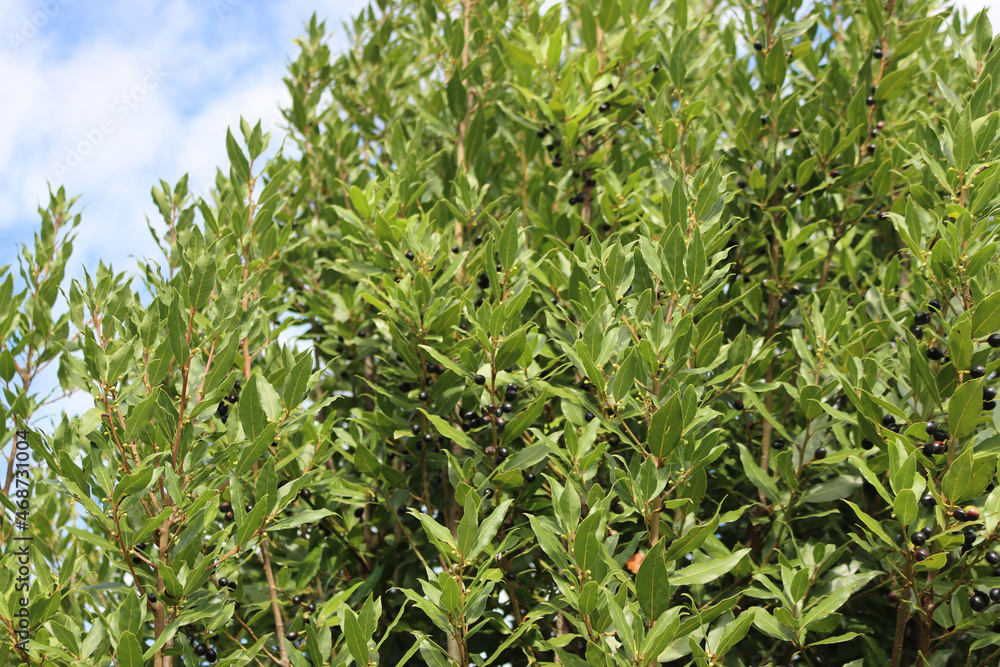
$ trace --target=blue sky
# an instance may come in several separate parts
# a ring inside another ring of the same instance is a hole
[[[0,78],[7,90],[0,114],[0,266],[16,263],[18,244],[30,242],[38,224],[37,206],[47,200],[48,183],[65,186],[68,196],[81,195],[76,211],[84,213],[67,277],[80,278],[84,264],[92,271],[100,259],[120,270],[133,270],[136,257],[154,257],[158,254],[145,223],[158,217],[149,192],[161,178],[172,184],[188,172],[191,191],[206,192],[218,167],[227,163],[224,139],[227,127],[238,127],[240,116],[273,132],[272,147],[281,143],[279,107],[289,103],[282,79],[298,48],[292,43],[314,11],[333,33],[332,47],[339,52],[348,45],[340,23],[351,20],[368,2],[362,0],[0,0]],[[1000,0],[965,0],[970,13],[990,4],[993,27],[1000,27]],[[91,408],[91,399],[79,394],[59,407],[75,415]],[[42,377],[39,385],[54,386],[54,377]]]
[[[65,186],[69,195],[79,195],[84,217],[77,240],[73,275],[80,275],[80,263],[93,267],[100,258],[123,270],[135,265],[128,256],[154,254],[144,218],[155,211],[148,191],[161,178],[173,183],[189,172],[191,189],[199,192],[212,182],[216,166],[227,164],[224,140],[227,126],[237,127],[241,114],[253,123],[259,119],[280,138],[278,107],[288,99],[282,80],[288,60],[298,53],[293,42],[314,10],[334,31],[334,48],[342,49],[347,42],[339,24],[357,14],[365,3],[361,0],[101,0],[4,0],[0,5],[0,77],[8,92],[0,109],[0,261],[0,265],[16,262],[16,243],[29,241],[37,225],[37,205],[47,199],[47,182]]]

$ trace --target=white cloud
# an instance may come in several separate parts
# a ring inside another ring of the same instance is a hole
[[[69,0],[13,0],[0,7],[0,24],[9,28],[0,47],[0,77],[12,92],[0,113],[0,169],[9,176],[0,183],[0,234],[26,242],[37,224],[36,207],[47,200],[47,181],[66,186],[68,195],[82,194],[80,204],[86,208],[70,275],[81,276],[80,261],[93,268],[98,259],[114,262],[117,269],[131,268],[128,256],[155,253],[144,219],[157,213],[148,192],[161,177],[172,184],[188,172],[191,190],[202,191],[214,181],[216,166],[226,166],[225,127],[238,128],[240,116],[273,124],[288,98],[282,79],[288,61],[299,51],[293,42],[314,10],[338,34],[340,24],[367,3],[293,0],[265,3],[236,0],[154,2],[123,0],[92,5]],[[13,246],[2,244],[0,265],[13,260]],[[161,79],[150,86],[149,71],[163,72]],[[342,33],[333,42],[344,44]]]

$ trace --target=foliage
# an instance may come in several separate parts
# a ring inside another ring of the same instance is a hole
[[[164,254],[130,277],[104,266],[61,291],[78,217],[61,189],[41,211],[42,229],[20,258],[20,292],[8,266],[0,274],[0,378],[5,384],[0,442],[13,453],[13,433],[47,400],[31,384],[56,359],[61,389],[92,395],[94,409],[28,437],[36,461],[28,531],[32,536],[31,642],[15,647],[14,556],[7,547],[0,576],[0,665],[34,656],[52,665],[224,664],[543,665],[996,664],[1000,499],[994,488],[1000,425],[990,384],[1000,365],[987,336],[1000,330],[997,251],[1000,53],[985,13],[968,20],[929,0],[875,2],[571,0],[542,11],[537,0],[382,0],[352,22],[353,49],[334,58],[315,16],[288,71],[290,148],[264,161],[269,134],[245,122],[225,138],[231,165],[217,177],[212,201],[192,199],[185,178],[151,191],[163,219],[150,226]],[[10,546],[16,507],[7,477],[3,542]]]

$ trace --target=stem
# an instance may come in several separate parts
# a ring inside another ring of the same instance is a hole
[[[897,615],[895,633],[893,644],[893,651],[891,659],[890,667],[899,667],[901,662],[906,625],[909,615],[905,602],[900,598],[897,610]]]
[[[277,593],[270,559],[268,543],[266,539],[261,542],[261,556],[268,586],[270,596],[272,613],[274,617],[277,635],[279,649],[280,663],[281,667],[290,667],[290,664],[285,645],[285,636],[283,619],[280,606],[277,597]]]

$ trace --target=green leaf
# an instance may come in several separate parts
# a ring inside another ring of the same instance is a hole
[[[125,630],[119,638],[115,656],[118,667],[144,667],[143,653],[136,637],[132,632]]]
[[[250,169],[248,160],[246,156],[242,151],[236,141],[231,131],[231,129],[227,128],[226,145],[229,159],[231,165],[245,182],[250,181]]]
[[[6,383],[10,383],[16,372],[16,367],[13,355],[9,350],[3,349],[5,350],[0,350],[0,378]]]
[[[784,83],[786,74],[786,55],[782,38],[779,38],[772,46],[765,59],[764,70],[764,83],[767,89],[772,92],[777,92]]]
[[[538,517],[526,513],[535,536],[543,550],[554,562],[556,566],[563,570],[570,569],[570,564],[566,548],[558,541],[556,527],[548,517]]]
[[[679,443],[683,434],[684,420],[679,393],[674,393],[653,415],[647,437],[647,446],[651,454],[662,460],[668,458]]]
[[[446,87],[447,99],[449,107],[454,117],[460,119],[464,119],[467,113],[467,96],[466,89],[463,83],[460,69],[456,69],[449,80]]]
[[[198,310],[202,310],[208,302],[215,283],[217,267],[214,255],[207,253],[197,261],[192,269],[188,285],[188,300],[189,306]]]
[[[848,500],[844,500],[854,511],[866,526],[881,539],[887,545],[894,546],[894,542],[885,532],[879,523],[852,502]]]
[[[917,499],[913,490],[908,488],[903,488],[897,495],[894,502],[894,510],[897,519],[904,527],[912,525],[917,516],[918,510]]]
[[[968,368],[971,363],[973,352],[973,345],[970,336],[971,325],[968,313],[964,313],[954,325],[948,336],[948,351],[953,364],[957,368]]]
[[[747,475],[749,480],[773,502],[776,502],[781,498],[776,484],[773,478],[768,475],[757,465],[744,445],[739,444],[740,458],[744,471]]]
[[[120,502],[123,497],[133,494],[145,488],[149,483],[153,474],[153,467],[147,465],[132,473],[124,476],[120,482],[115,487],[113,495],[113,500],[116,505]]]
[[[635,633],[628,621],[624,611],[621,606],[615,599],[610,590],[606,588],[605,593],[608,607],[614,626],[618,633],[619,639],[630,653],[634,655],[638,652],[638,644],[636,640]]]
[[[463,604],[460,588],[452,575],[442,572],[439,576],[439,585],[441,589],[441,607],[452,616],[456,617],[460,616]]]
[[[133,442],[144,429],[148,426],[154,413],[160,389],[157,386],[146,398],[136,405],[131,408],[126,418],[126,425],[124,439],[127,442]]]
[[[914,76],[917,72],[919,65],[914,64],[909,67],[891,72],[882,78],[877,88],[875,96],[878,103],[883,103],[891,101],[895,99],[912,85]]]
[[[268,383],[260,374],[255,372],[251,376],[242,390],[238,404],[239,419],[248,441],[256,442],[258,437],[267,427],[269,416],[265,408],[265,393],[261,386]],[[274,390],[268,385],[272,394]]]
[[[673,580],[673,585],[678,586],[709,583],[731,571],[751,550],[747,548],[738,550],[723,558],[713,558],[707,562],[694,563],[675,573]]]
[[[506,470],[514,470],[528,468],[545,459],[550,452],[550,448],[548,444],[543,441],[527,447],[514,454],[504,462],[503,467]]]
[[[251,442],[247,444],[242,448],[239,461],[237,465],[237,470],[240,474],[244,474],[252,468],[254,463],[258,462],[263,454],[274,442],[277,426],[275,423],[270,423],[265,426],[263,431]]]
[[[981,338],[1000,330],[1000,291],[991,293],[977,303],[973,311],[972,320],[972,329],[971,336],[974,338]]]
[[[539,396],[525,409],[517,414],[508,422],[506,427],[502,434],[504,443],[509,443],[520,435],[539,418],[545,406],[548,399],[548,390],[546,387]],[[518,463],[518,467],[531,464]],[[508,467],[514,467],[514,463],[508,463]],[[517,454],[512,458],[517,459]]]
[[[506,271],[509,271],[513,266],[517,258],[518,250],[518,226],[514,213],[505,222],[500,236],[498,248],[500,263]]]
[[[436,415],[429,413],[421,407],[420,412],[433,424],[437,432],[453,440],[465,449],[476,449],[474,442],[462,431],[454,427],[446,420]]]
[[[665,540],[660,539],[649,551],[645,556],[636,575],[636,593],[640,606],[648,621],[655,620],[670,607],[670,586],[668,580],[668,570],[664,555],[664,548]]]
[[[498,370],[508,367],[520,357],[524,350],[526,345],[526,335],[524,331],[521,331],[504,341],[501,345],[495,356],[493,367]]]
[[[357,185],[352,185],[349,191],[350,201],[354,209],[362,219],[367,220],[371,218],[371,211],[369,203],[363,191]]]
[[[128,341],[112,354],[108,360],[107,379],[108,384],[116,384],[121,378],[134,363],[134,350],[136,345],[136,341]]]
[[[748,388],[743,388],[741,392],[753,405],[754,409],[760,413],[787,442],[794,442],[795,438],[787,431],[781,421],[776,419],[766,408],[759,398],[756,393]]]
[[[733,647],[745,637],[753,623],[755,619],[755,612],[747,609],[734,619],[727,623],[718,644],[713,648],[713,653],[718,656],[723,656]]]
[[[349,609],[344,609],[344,632],[347,645],[351,655],[360,666],[368,665],[369,659],[369,655],[368,638],[365,637],[359,622],[353,610]]]
[[[954,142],[953,150],[956,166],[960,172],[965,173],[973,162],[976,156],[975,143],[975,136],[972,129],[970,112],[968,109],[960,116],[954,131],[953,143]]]
[[[323,518],[329,516],[334,516],[335,512],[325,508],[320,509],[310,509],[299,512],[289,517],[284,517],[278,521],[270,524],[268,527],[268,531],[279,531],[297,527],[309,523],[317,523]]]
[[[955,392],[949,401],[948,408],[948,421],[949,429],[953,438],[961,438],[973,432],[975,428],[982,410],[982,378],[964,382]]]
[[[600,0],[600,5],[598,13],[598,23],[603,31],[607,32],[611,30],[617,22],[620,17],[619,0]]]
[[[937,570],[943,568],[947,562],[947,554],[942,552],[934,554],[922,561],[913,564],[913,569],[915,572]]]
[[[282,389],[282,399],[286,409],[292,409],[303,401],[308,390],[312,367],[312,360],[309,353],[303,353],[290,370],[286,374]]]
[[[457,552],[457,546],[451,533],[446,527],[441,525],[430,516],[424,513],[415,510],[411,508],[410,513],[416,516],[421,523],[431,539],[439,543],[435,545],[438,550],[448,554]],[[451,550],[449,551],[442,549],[439,545],[445,545]]]
[[[610,385],[611,394],[617,403],[625,400],[633,386],[635,379],[637,366],[639,362],[636,348],[628,348],[624,358],[621,362],[617,371]]]
[[[1000,523],[1000,488],[996,488],[988,495],[984,505],[982,515],[985,525],[986,532],[992,534]]]
[[[371,477],[377,477],[381,469],[381,464],[377,458],[365,444],[359,442],[355,450],[354,457],[354,465],[361,473]]]
[[[477,533],[479,528],[478,519],[478,498],[476,494],[469,493],[466,497],[463,515],[458,530],[458,542],[457,544],[458,552],[468,561],[475,547]]]
[[[974,464],[972,446],[967,446],[954,460],[943,477],[941,490],[946,499],[951,503],[957,503],[966,500],[966,491],[973,476]]]
[[[262,502],[258,502],[249,513],[245,515],[242,521],[237,520],[236,543],[241,546],[247,543],[260,528],[264,522],[264,518],[267,514],[267,506]]]

